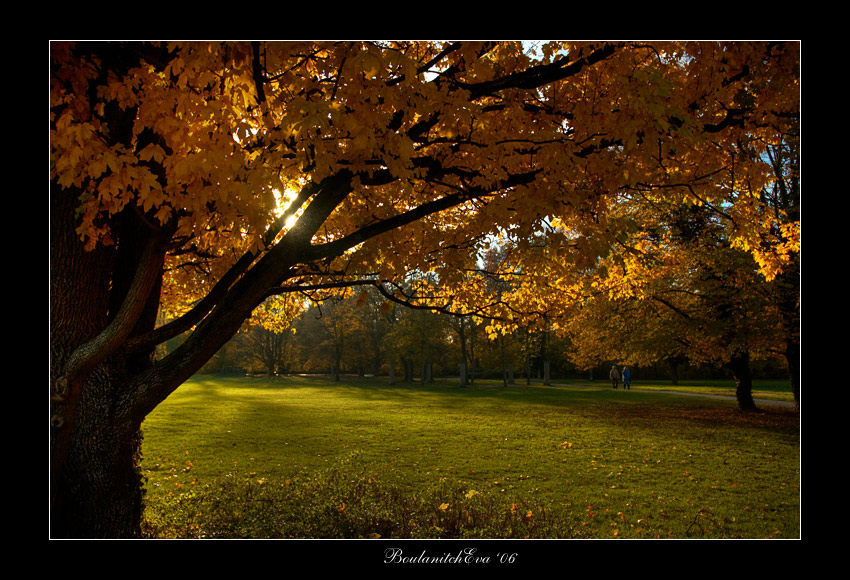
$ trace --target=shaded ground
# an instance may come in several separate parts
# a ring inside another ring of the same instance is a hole
[[[642,389],[639,387],[634,387],[628,390],[639,392],[697,397],[710,398],[723,400],[736,401],[735,395],[723,395],[700,393],[689,392],[674,390]],[[796,403],[793,401],[787,401],[755,398],[754,400],[757,406],[762,405],[772,405],[786,407],[794,407]],[[581,388],[601,390],[612,390],[611,386],[591,385],[584,385],[565,383],[553,383],[553,385],[575,388]]]

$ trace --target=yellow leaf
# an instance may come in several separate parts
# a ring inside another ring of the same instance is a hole
[[[143,150],[139,152],[139,158],[143,161],[150,161],[152,160],[160,164],[165,157],[165,151],[158,145],[154,144],[150,144],[143,149]]]

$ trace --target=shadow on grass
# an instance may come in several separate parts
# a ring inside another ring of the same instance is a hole
[[[574,411],[600,422],[621,426],[626,423],[639,427],[664,422],[682,422],[683,426],[700,424],[706,427],[732,426],[761,428],[795,437],[799,435],[799,413],[790,409],[769,408],[754,412],[741,412],[733,400],[690,398],[664,392],[614,390],[607,386],[528,385],[519,383],[507,386],[497,381],[481,381],[462,387],[455,380],[439,379],[429,384],[395,382],[390,385],[385,377],[345,377],[339,382],[325,376],[300,375],[276,377],[240,377],[200,376],[191,381],[203,390],[180,401],[188,404],[222,398],[233,404],[243,402],[253,407],[252,413],[266,412],[257,406],[256,393],[274,391],[295,393],[309,388],[311,396],[321,397],[323,390],[336,396],[327,398],[328,412],[341,409],[338,395],[366,403],[377,400],[389,408],[427,405],[436,409],[461,411],[467,407],[473,410],[509,412],[516,409],[524,413],[547,410]],[[288,415],[285,396],[267,405],[280,415]],[[293,405],[289,420],[300,422],[298,418],[304,411],[303,407]],[[239,396],[240,390],[245,392],[244,397]]]

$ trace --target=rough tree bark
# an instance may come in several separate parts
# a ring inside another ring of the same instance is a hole
[[[51,405],[51,489],[52,511],[51,532],[54,537],[133,537],[137,535],[141,512],[141,483],[134,464],[140,442],[139,433],[142,417],[134,412],[131,375],[149,364],[150,351],[127,352],[125,345],[130,333],[152,327],[161,273],[162,250],[155,248],[156,238],[140,232],[131,215],[120,215],[115,224],[120,244],[85,252],[72,227],[75,195],[55,191],[51,193],[52,227],[50,288],[51,296],[51,348],[50,373],[53,389]],[[121,268],[129,263],[145,266],[133,272]]]

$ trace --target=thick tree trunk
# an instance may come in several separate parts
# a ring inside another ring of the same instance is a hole
[[[671,381],[673,385],[678,385],[680,377],[679,370],[688,360],[684,357],[676,355],[668,357],[667,361],[669,365],[671,374]]]
[[[115,386],[114,378],[96,373],[85,386],[83,400],[76,415],[72,438],[62,465],[52,467],[59,471],[53,489],[53,503],[51,511],[51,536],[57,538],[139,538],[142,513],[142,481],[136,465],[141,439],[139,424],[114,417],[111,408],[113,402],[110,395]]]
[[[51,386],[51,536],[81,538],[104,537],[135,537],[139,535],[142,497],[139,477],[133,464],[138,449],[140,420],[129,420],[125,412],[129,407],[123,398],[125,369],[139,361],[109,357],[91,366],[78,363],[83,351],[90,360],[98,348],[91,346],[116,315],[115,307],[110,310],[109,294],[117,284],[111,275],[116,252],[109,246],[86,252],[73,230],[74,194],[55,191],[51,195],[51,269],[50,279],[51,353],[50,366]],[[79,372],[68,372],[81,367],[87,369]]]
[[[749,353],[743,352],[734,354],[727,367],[731,371],[736,382],[736,396],[740,410],[749,411],[757,410],[752,394],[752,374],[751,374]]]

